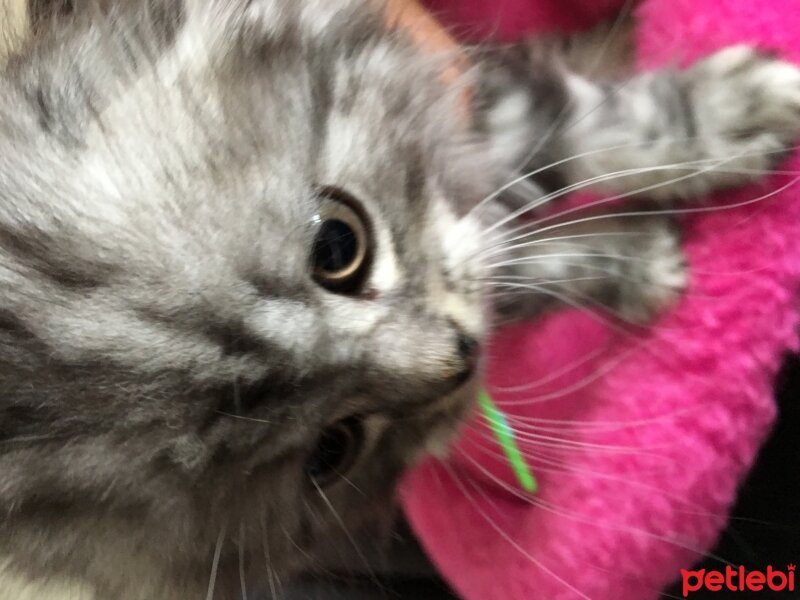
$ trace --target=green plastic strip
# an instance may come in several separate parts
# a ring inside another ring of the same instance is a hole
[[[520,450],[511,427],[510,427],[506,417],[499,409],[486,391],[482,390],[479,394],[478,401],[488,424],[489,424],[505,454],[513,470],[522,489],[529,493],[536,493],[538,489],[538,484]]]

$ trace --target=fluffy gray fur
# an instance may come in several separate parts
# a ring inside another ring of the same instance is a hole
[[[596,84],[550,62],[545,69],[530,48],[487,51],[464,83],[475,85],[474,119],[466,118],[460,84],[445,84],[438,61],[385,25],[380,10],[364,0],[212,0],[181,3],[157,0],[76,8],[73,17],[38,20],[37,34],[11,58],[0,76],[0,409],[0,553],[6,578],[32,597],[67,599],[77,589],[98,600],[165,600],[242,597],[241,580],[254,585],[311,571],[333,548],[358,562],[349,537],[387,534],[392,522],[392,498],[398,476],[425,453],[442,449],[470,407],[475,376],[464,339],[482,344],[498,309],[511,319],[543,310],[541,296],[525,291],[493,307],[491,277],[526,281],[579,280],[585,270],[613,273],[599,283],[564,283],[563,292],[610,299],[627,315],[646,314],[670,301],[682,286],[684,275],[674,234],[661,220],[648,219],[643,238],[607,235],[631,227],[625,218],[607,219],[594,230],[576,224],[582,260],[563,260],[565,242],[510,243],[504,234],[546,190],[627,168],[642,172],[608,185],[624,193],[653,185],[659,197],[683,196],[749,180],[791,142],[799,126],[800,76],[798,70],[745,49],[732,49],[683,72],[644,75],[619,88]],[[373,228],[372,268],[358,296],[334,294],[317,285],[308,269],[322,185],[345,189],[360,202]],[[326,426],[354,415],[364,420],[365,442],[355,465],[325,489],[310,482],[303,469]],[[676,171],[653,166],[743,154],[728,171],[712,170],[670,185]],[[580,154],[512,194],[480,202],[517,173]],[[629,144],[644,148],[587,154],[600,148]],[[614,260],[635,252],[641,261]]]

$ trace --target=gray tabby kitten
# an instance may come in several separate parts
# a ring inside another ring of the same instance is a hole
[[[562,293],[602,299],[633,318],[655,311],[679,293],[685,276],[673,229],[661,219],[606,218],[543,232],[536,245],[508,241],[546,191],[597,178],[600,189],[666,198],[690,196],[751,180],[784,152],[800,129],[800,71],[742,46],[724,51],[687,70],[637,75],[618,88],[593,82],[529,47],[477,51],[478,66],[458,84],[443,81],[440,62],[385,25],[382,12],[367,0],[152,0],[91,7],[40,25],[0,72],[0,508],[0,597],[7,599],[177,600],[238,597],[263,582],[311,571],[334,549],[349,552],[352,536],[383,537],[392,526],[392,495],[399,475],[427,452],[441,451],[471,407],[482,345],[494,320],[534,315],[545,306],[539,295],[521,290],[491,304],[492,277],[529,282],[560,280]],[[482,202],[509,179],[554,163],[516,191]],[[473,119],[466,115],[461,85],[473,85]],[[647,235],[608,235],[634,229]]]

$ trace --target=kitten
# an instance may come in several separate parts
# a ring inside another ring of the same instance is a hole
[[[368,559],[351,550],[352,536],[382,537],[391,528],[393,489],[400,474],[427,452],[441,451],[470,410],[480,369],[480,350],[494,321],[535,316],[547,306],[541,296],[521,289],[492,303],[492,277],[529,282],[563,280],[562,293],[601,299],[629,318],[644,318],[674,299],[686,278],[674,230],[664,219],[617,217],[535,230],[532,238],[526,217],[553,191],[596,178],[600,189],[661,199],[688,197],[751,180],[786,151],[800,128],[800,71],[742,46],[724,51],[686,70],[641,74],[616,87],[598,83],[543,58],[533,46],[476,51],[476,66],[458,84],[442,80],[443,61],[421,52],[403,33],[386,27],[381,10],[367,0],[222,0],[194,1],[142,0],[75,7],[71,16],[37,17],[36,35],[13,54],[0,75],[0,501],[0,587],[2,598],[152,600],[241,597],[244,588],[310,571],[334,549],[350,561]],[[495,190],[529,171],[542,171],[505,192]],[[473,87],[471,118],[465,114],[463,84]],[[648,236],[607,235],[633,228]],[[600,267],[609,277],[580,277]],[[586,257],[565,261],[572,247]]]

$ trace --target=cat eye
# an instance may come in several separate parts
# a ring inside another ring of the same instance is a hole
[[[345,475],[355,462],[364,444],[364,431],[361,419],[352,417],[336,423],[323,430],[312,453],[305,463],[305,471],[308,477],[318,486],[325,487]]]
[[[369,229],[364,215],[357,201],[344,191],[334,188],[324,188],[320,193],[322,200],[319,213],[314,218],[317,228],[312,251],[312,268],[315,281],[327,290],[342,294],[351,294],[356,292],[363,281],[369,265]]]

